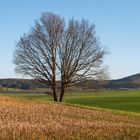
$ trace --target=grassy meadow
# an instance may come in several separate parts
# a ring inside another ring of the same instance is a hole
[[[84,106],[97,107],[110,109],[117,110],[127,111],[136,112],[140,113],[140,90],[119,90],[121,91],[116,90],[113,91],[108,91],[92,92],[74,93],[66,93],[64,97],[64,101],[65,103],[76,104]],[[45,94],[23,93],[19,94],[20,93],[1,93],[0,95],[12,96],[21,97],[32,100],[34,99],[41,100],[47,100],[51,101],[52,99],[53,98]]]
[[[0,96],[0,139],[3,140],[47,140],[51,139],[56,140],[91,140],[95,139],[104,140],[109,140],[116,139],[114,140],[124,139],[131,140],[140,138],[140,115],[138,114],[132,115],[134,114],[122,114],[118,112],[113,112],[105,110],[93,108],[91,109],[78,107],[78,106],[67,105],[62,103],[56,103],[47,101],[31,100],[21,98],[4,96]]]
[[[65,99],[66,102],[76,104],[89,106],[93,107],[97,106],[96,107],[106,108],[116,110],[129,111],[136,112],[140,112],[140,90],[128,90],[124,91],[108,91],[104,92],[90,93],[82,93],[77,94],[67,95]]]

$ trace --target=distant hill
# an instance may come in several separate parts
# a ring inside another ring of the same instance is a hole
[[[48,86],[48,85],[41,83],[33,79],[18,79],[11,78],[7,79],[0,79],[0,87],[16,88],[17,88],[25,90],[29,89],[42,88],[47,88]]]
[[[78,87],[73,89],[77,90],[75,89],[88,90],[92,89],[90,90],[107,89],[133,89],[140,88],[140,74],[134,74],[136,75],[129,76],[121,79],[105,81],[96,81],[92,80],[84,82],[81,82],[76,85]],[[49,88],[49,86],[45,84],[39,82],[33,79],[0,79],[0,87],[16,88],[23,89],[27,89],[44,88]],[[58,80],[57,84],[59,88],[59,86],[60,82]]]
[[[108,83],[103,86],[106,88],[110,88],[112,89],[125,88],[123,89],[127,88],[125,89],[129,88],[127,89],[131,88],[129,89],[134,88],[140,88],[140,74],[137,74],[130,76],[122,78],[123,79],[112,80],[108,81]]]

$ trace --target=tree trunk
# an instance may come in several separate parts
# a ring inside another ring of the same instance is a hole
[[[53,95],[54,101],[58,102],[56,101],[58,101],[57,98],[56,91],[55,87],[52,88],[53,92]]]
[[[65,88],[63,83],[61,86],[61,89],[60,98],[59,102],[62,102],[63,96],[64,96]]]
[[[52,52],[52,57],[53,67],[52,71],[53,75],[52,84],[53,93],[54,101],[56,101],[57,103],[58,99],[57,101],[56,87],[56,51],[53,47]],[[52,46],[53,46],[53,45],[52,44]]]

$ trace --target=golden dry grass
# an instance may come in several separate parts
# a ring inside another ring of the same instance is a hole
[[[0,140],[72,140],[70,139],[77,140],[94,140],[98,139],[102,140],[107,139],[117,139],[136,140],[140,139],[140,116],[134,115],[136,116],[130,115],[122,115],[118,113],[101,110],[92,110],[84,108],[69,106],[63,104],[59,104],[48,102],[49,103],[44,102],[27,100],[23,99],[19,99],[12,97],[8,97],[0,96]]]

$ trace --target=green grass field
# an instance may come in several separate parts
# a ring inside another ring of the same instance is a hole
[[[88,93],[76,94],[68,95],[65,97],[65,101],[69,103],[77,104],[82,105],[98,107],[118,110],[129,111],[136,112],[140,112],[140,91],[138,90],[134,90],[136,91],[111,91],[95,93]]]
[[[95,107],[105,108],[109,109],[127,111],[136,112],[140,112],[140,90],[126,90],[124,91],[113,91],[99,92],[93,93],[89,92],[83,93],[66,93],[64,97],[64,102],[67,103],[82,105],[86,106]],[[15,93],[17,94],[10,93],[6,94],[4,93],[0,95],[4,95],[20,97],[23,97],[29,99],[49,100],[51,100],[53,99],[49,96],[45,94],[31,94],[21,93],[23,94]]]

